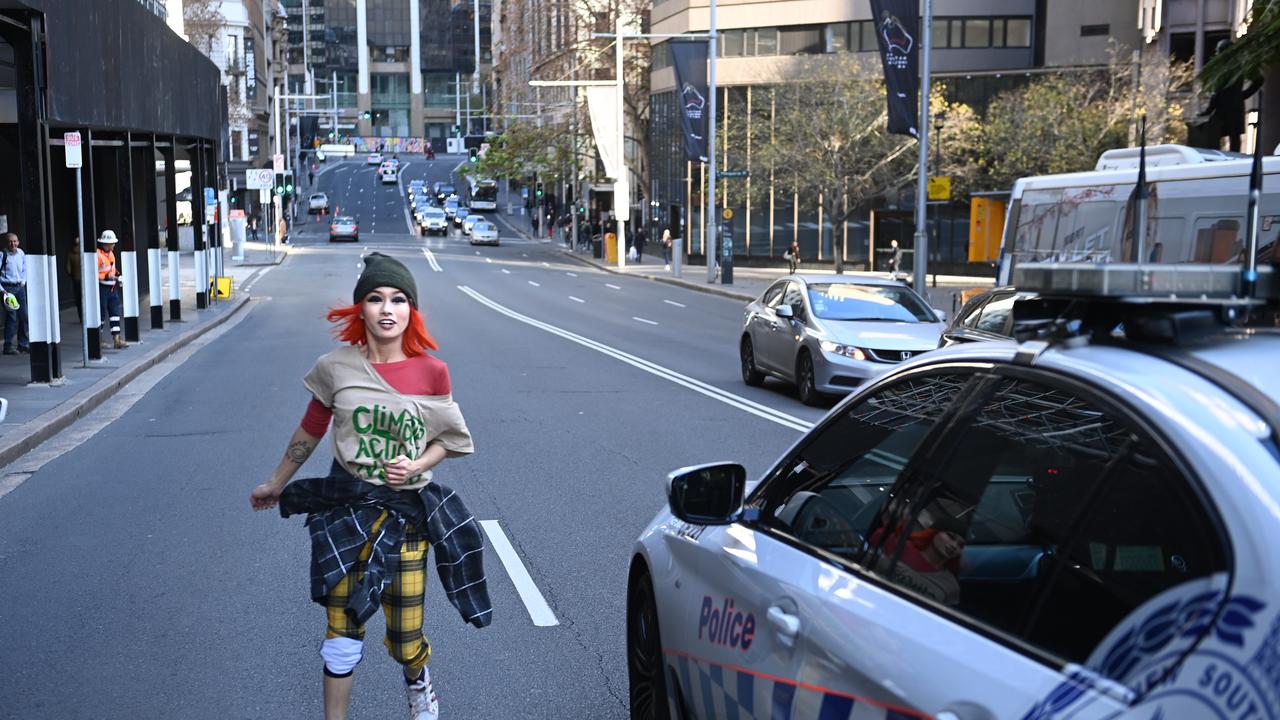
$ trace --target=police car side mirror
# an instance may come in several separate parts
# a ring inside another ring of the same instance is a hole
[[[677,469],[668,475],[668,501],[672,514],[679,519],[693,524],[710,525],[728,524],[734,521],[740,511],[745,493],[746,471],[742,465],[734,463],[714,463]]]
[[[780,305],[775,308],[775,313],[779,318],[789,319],[794,317],[794,312],[792,307],[788,305]]]

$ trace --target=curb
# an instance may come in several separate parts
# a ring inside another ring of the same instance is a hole
[[[151,354],[122,367],[111,375],[77,394],[58,406],[13,429],[9,434],[16,439],[10,441],[0,440],[0,467],[8,466],[99,406],[139,376],[204,334],[226,322],[244,307],[251,298],[243,294],[232,308],[205,324],[187,331]]]
[[[729,290],[725,290],[709,284],[700,284],[681,279],[664,277],[646,274],[633,274],[619,271],[606,265],[600,264],[591,259],[578,256],[575,252],[564,248],[560,248],[562,253],[566,256],[581,263],[612,274],[640,279],[645,279],[695,291],[747,302],[754,300],[755,296]]]
[[[273,261],[261,262],[236,262],[235,267],[243,268],[244,267],[266,267],[280,265],[287,257],[291,249],[292,245],[288,243],[277,243],[277,259]],[[261,252],[267,253],[269,250],[261,250]]]

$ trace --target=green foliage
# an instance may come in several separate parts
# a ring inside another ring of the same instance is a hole
[[[1238,81],[1251,81],[1261,79],[1267,69],[1280,64],[1280,0],[1254,0],[1249,15],[1248,32],[1210,60],[1201,70],[1200,78],[1206,90],[1214,91]]]

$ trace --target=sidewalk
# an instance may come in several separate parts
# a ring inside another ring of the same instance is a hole
[[[244,307],[250,296],[238,289],[253,275],[284,260],[289,246],[278,246],[273,258],[266,243],[246,243],[244,260],[232,260],[232,248],[224,247],[224,275],[232,278],[232,297],[213,301],[204,310],[197,310],[194,256],[185,252],[180,258],[181,321],[171,321],[166,300],[164,329],[150,330],[150,309],[145,296],[139,309],[140,341],[123,350],[103,348],[101,360],[84,364],[82,327],[73,301],[60,312],[61,338],[59,349],[63,377],[51,384],[31,384],[30,361],[26,355],[0,357],[0,396],[8,400],[8,415],[0,427],[0,466],[8,465],[103,403],[133,379],[205,333],[223,323]],[[161,276],[168,282],[167,256],[162,254]]]
[[[504,197],[500,195],[499,218],[505,225],[525,238],[554,243],[567,257],[610,273],[639,277],[747,302],[759,297],[770,284],[788,273],[785,263],[779,262],[778,267],[733,267],[733,284],[708,283],[706,263],[682,264],[680,277],[674,277],[674,266],[664,270],[660,245],[652,239],[646,246],[646,252],[641,263],[627,262],[623,270],[592,256],[592,252],[569,249],[562,241],[561,234],[557,229],[552,239],[533,236],[529,216],[520,214],[521,205],[519,196],[514,196],[516,214],[505,215]],[[962,293],[978,288],[985,289],[994,286],[993,278],[974,276],[931,275],[929,286],[923,293],[932,306],[946,312],[949,319],[960,309]],[[831,265],[815,266],[811,263],[801,263],[798,274],[827,274],[835,272]],[[888,278],[889,273],[846,270],[844,274],[852,280],[863,277]]]

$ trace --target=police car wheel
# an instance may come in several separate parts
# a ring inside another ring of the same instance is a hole
[[[651,580],[647,572],[641,570],[633,581],[628,602],[627,624],[628,662],[630,694],[630,717],[634,720],[669,720],[668,696],[655,599]]]
[[[796,377],[798,396],[802,403],[811,406],[818,406],[822,404],[822,397],[816,388],[815,374],[811,356],[806,352],[802,352],[797,363],[797,372]]]
[[[754,361],[754,353],[753,344],[749,336],[744,335],[740,343],[740,350],[741,372],[743,381],[747,386],[757,387],[763,384],[764,376],[756,367]]]

